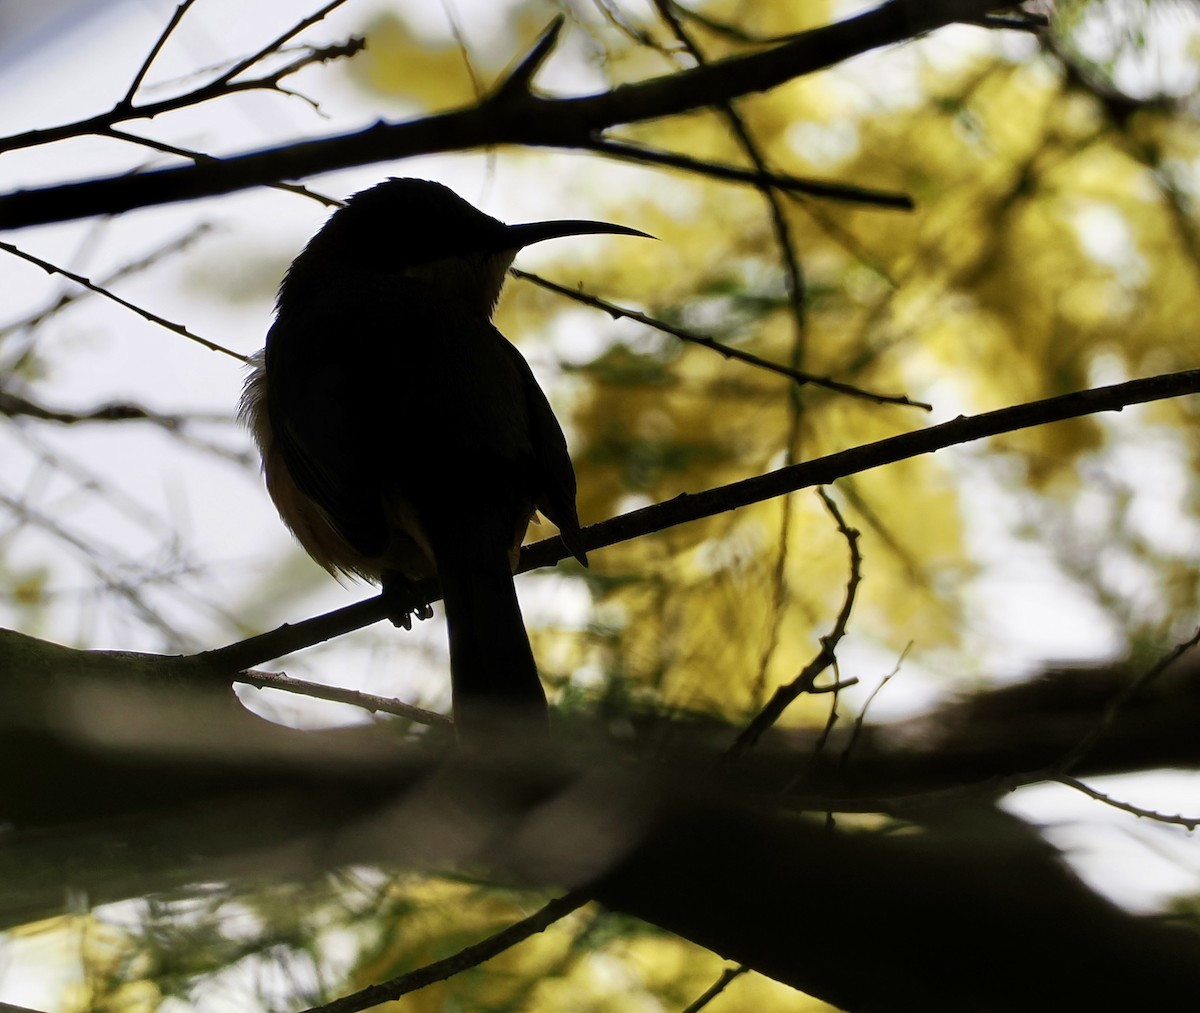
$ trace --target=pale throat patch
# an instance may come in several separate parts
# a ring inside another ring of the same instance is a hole
[[[490,318],[517,250],[512,249],[486,253],[475,253],[459,256],[452,256],[404,268],[402,275],[423,283],[440,296],[456,302],[462,299],[463,293],[475,293],[480,300],[476,307],[485,317]]]

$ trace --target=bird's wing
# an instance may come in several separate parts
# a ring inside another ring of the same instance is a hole
[[[304,493],[318,503],[344,538],[362,554],[380,556],[394,537],[399,513],[409,511],[423,529],[433,526],[462,538],[496,540],[501,532],[507,549],[533,510],[541,466],[537,440],[559,441],[549,454],[565,463],[573,491],[573,481],[562,435],[525,362],[491,324],[472,312],[431,299],[420,286],[362,275],[339,281],[333,296],[316,296],[276,323],[268,337],[267,360],[271,422],[287,466]],[[532,432],[531,409],[545,412]]]
[[[343,314],[320,311],[317,306],[312,313],[279,317],[267,337],[268,407],[275,443],[294,482],[307,497],[317,504],[343,538],[358,552],[369,557],[381,556],[388,542],[387,518],[381,510],[374,474],[368,465],[369,449],[364,438],[363,388],[352,357],[339,339],[344,329],[357,323]]]
[[[504,344],[521,378],[529,420],[530,436],[534,459],[535,504],[559,529],[564,543],[573,556],[586,566],[587,562],[576,508],[576,478],[565,437],[545,394],[524,357],[516,347],[504,339]]]

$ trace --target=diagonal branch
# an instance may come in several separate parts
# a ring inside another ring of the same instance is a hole
[[[218,351],[243,363],[248,361],[247,357],[200,336],[189,330],[185,325],[174,322],[160,316],[121,297],[81,275],[53,264],[8,243],[0,242],[0,250],[24,260],[38,267],[49,274],[57,274],[115,302],[145,319],[193,341],[212,351]]]
[[[233,681],[260,689],[271,689],[317,699],[359,707],[371,713],[385,713],[407,719],[417,724],[434,726],[451,724],[451,719],[446,715],[390,698],[355,690],[298,679],[283,674],[258,671],[246,671],[239,674]]]
[[[953,420],[850,449],[695,494],[687,494],[583,528],[583,544],[588,552],[810,487],[828,485],[847,476],[961,444],[1027,428],[1108,411],[1119,411],[1130,405],[1200,393],[1199,369],[1160,375],[1077,392]],[[409,602],[380,594],[347,607],[185,659],[208,675],[236,672],[380,621],[404,608],[434,601],[439,592],[431,580],[418,585]],[[557,535],[523,548],[517,573],[554,565],[569,554]]]
[[[1168,814],[1129,804],[1090,787],[1078,779],[1065,774],[1052,775],[1050,779],[1056,781],[1112,808],[1129,813],[1135,816],[1163,824],[1180,826],[1193,833],[1200,825],[1200,817],[1191,817],[1180,814]]]
[[[1181,657],[1200,645],[1200,627],[1190,637],[1177,645],[1137,678],[1127,682],[1108,704],[1100,718],[1087,733],[1058,764],[1057,770],[1065,776],[1089,753],[1112,726],[1123,709],[1140,693],[1154,682]]]
[[[298,22],[252,55],[238,62],[212,83],[215,85],[228,84],[236,77],[269,55],[275,52],[296,35],[322,20],[348,0],[331,0],[327,4],[311,15]],[[350,55],[362,46],[361,40],[357,40],[353,50],[338,55]]]
[[[142,62],[123,98],[117,104],[116,109],[127,113],[132,110],[134,98],[151,67],[169,38],[195,0],[180,0],[170,19]]]
[[[182,235],[121,266],[112,272],[94,281],[96,288],[70,289],[57,296],[53,301],[25,317],[0,326],[0,339],[17,331],[35,328],[57,313],[90,294],[96,294],[97,288],[106,290],[119,281],[155,265],[162,259],[185,250],[211,231],[212,227],[209,223],[201,223]]]
[[[601,137],[590,143],[587,149],[616,159],[640,164],[661,165],[716,179],[759,186],[769,186],[790,193],[881,208],[909,211],[915,209],[915,202],[908,195],[847,184],[807,179],[771,170],[749,169],[695,158],[678,153]]]
[[[863,53],[910,39],[916,35],[985,11],[995,0],[889,0],[877,8],[803,34],[763,52],[737,56],[584,97],[560,99],[502,92],[470,107],[399,124],[380,123],[363,130],[230,157],[211,165],[189,166],[17,192],[0,197],[0,227],[8,229],[126,211],[130,209],[223,194],[284,179],[295,179],[338,169],[428,154],[510,144],[559,148],[584,148],[601,132],[613,126],[668,117],[751,93],[765,91],[795,78],[834,66]]]
[[[770,361],[753,354],[717,341],[710,336],[697,333],[603,299],[550,281],[532,273],[516,268],[509,268],[512,275],[583,304],[603,311],[615,319],[625,318],[671,335],[683,341],[713,350],[728,359],[733,359],[791,379],[801,386],[809,384],[876,403],[918,407],[926,411],[932,411],[932,405],[911,399],[905,395],[882,394],[854,386],[832,378],[806,372]]]
[[[51,127],[39,128],[0,138],[0,153],[48,144],[90,134],[105,134],[114,124],[140,119],[153,119],[164,114],[243,92],[258,91],[285,91],[279,86],[282,79],[313,63],[321,63],[352,56],[365,47],[364,40],[356,37],[339,44],[309,49],[301,56],[279,69],[255,78],[232,82],[228,78],[246,69],[246,60],[220,77],[181,94],[135,106],[129,106],[119,102],[107,111],[78,120]],[[262,58],[262,52],[252,59]]]
[[[584,891],[576,891],[552,900],[536,912],[493,935],[456,953],[385,982],[369,986],[351,995],[308,1009],[303,1013],[358,1013],[441,981],[481,964],[517,944],[545,930],[557,921],[581,907],[590,899]]]
[[[565,22],[565,15],[559,14],[550,23],[530,50],[495,88],[493,93],[495,97],[502,100],[511,96],[528,94],[531,90],[532,79],[556,46]]]
[[[54,408],[6,390],[0,386],[0,415],[10,418],[25,417],[67,425],[95,422],[148,421],[169,431],[177,431],[190,422],[200,421],[201,417],[196,415],[168,414],[159,413],[133,402],[107,402],[91,409],[73,410]],[[229,416],[213,414],[202,421],[225,421]]]

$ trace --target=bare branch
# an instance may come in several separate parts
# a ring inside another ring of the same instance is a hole
[[[277,51],[288,41],[304,30],[322,20],[329,14],[348,1],[346,0],[333,0],[308,17],[303,19],[255,53],[237,63],[213,82],[214,85],[228,84],[236,77],[269,55]],[[353,53],[362,48],[362,40],[358,39],[354,45]],[[352,52],[341,51],[338,56],[352,55]],[[288,69],[287,73],[294,72]]]
[[[1008,30],[1019,31],[1032,34],[1040,34],[1051,24],[1048,15],[1024,12],[1021,16],[987,15],[979,18],[965,19],[963,23],[993,30]]]
[[[954,446],[1010,432],[1107,411],[1120,411],[1130,405],[1200,393],[1200,369],[1169,373],[1061,395],[972,416],[961,416],[948,422],[863,445],[694,494],[685,494],[584,528],[583,545],[589,551],[811,487],[831,484],[843,477]],[[521,572],[561,560],[568,554],[557,537],[530,546],[522,552]]]
[[[785,41],[795,36],[789,35],[764,36],[751,33],[736,24],[718,19],[703,11],[691,9],[671,0],[671,8],[680,19],[693,21],[713,33],[742,44],[757,45],[775,44]]]
[[[303,1013],[356,1013],[418,990],[477,966],[546,929],[588,902],[589,898],[584,891],[575,891],[550,901],[534,914],[511,925],[499,932],[450,956],[388,981],[370,986],[348,996],[308,1009]]]
[[[1027,428],[1108,411],[1119,411],[1127,406],[1200,392],[1200,370],[1186,370],[1085,390],[966,417],[867,444],[695,494],[687,494],[583,528],[582,543],[588,552],[810,487],[828,485],[847,476],[961,444]],[[196,656],[194,663],[205,670],[238,671],[380,621],[402,610],[437,600],[436,584],[422,581],[407,600],[381,594],[335,611]],[[569,555],[560,537],[555,536],[523,548],[517,573],[553,565]]]
[[[909,195],[844,184],[806,179],[770,170],[748,169],[694,158],[685,155],[601,137],[589,143],[586,148],[600,154],[635,163],[667,166],[711,178],[759,186],[766,185],[791,193],[888,209],[912,211],[916,204]]]
[[[1112,725],[1123,708],[1135,697],[1156,680],[1181,657],[1200,643],[1200,626],[1188,640],[1177,645],[1137,678],[1128,682],[1110,702],[1099,720],[1060,763],[1056,768],[1064,774],[1069,771],[1089,752]]]
[[[716,982],[711,986],[694,1001],[684,1008],[683,1013],[698,1013],[725,990],[732,981],[751,970],[747,965],[741,965],[736,967],[726,968]]]
[[[317,699],[346,704],[362,708],[370,712],[387,713],[424,725],[449,725],[453,722],[448,716],[397,700],[363,692],[296,679],[281,673],[271,673],[259,671],[244,671],[234,676],[234,682],[262,689],[272,689]]]
[[[179,156],[197,162],[214,162],[218,160],[215,156],[136,134],[113,127],[102,131],[103,135],[165,153]],[[269,188],[292,193],[312,199],[328,207],[341,207],[344,202],[312,190],[302,184],[279,182],[267,184]]]
[[[304,55],[282,68],[262,77],[240,81],[227,81],[233,72],[228,71],[218,78],[177,96],[128,108],[119,104],[106,112],[53,127],[36,129],[0,138],[0,153],[52,143],[74,137],[106,134],[115,124],[134,119],[152,119],[167,113],[243,92],[258,91],[285,91],[278,86],[281,80],[308,65],[352,56],[364,47],[364,39],[352,38],[337,45],[309,49]],[[267,179],[262,181],[264,185],[278,180]]]
[[[31,1008],[8,1003],[0,1003],[0,1013],[43,1013],[41,1011]]]
[[[94,283],[86,277],[60,267],[26,252],[11,244],[0,241],[0,249],[33,264],[49,274],[57,274],[115,302],[145,319],[197,343],[210,350],[220,352],[244,363],[248,361],[248,357],[195,334],[182,324],[173,322],[126,300],[105,288]]]
[[[147,54],[142,64],[136,73],[125,95],[117,104],[115,109],[129,111],[132,107],[132,101],[154,61],[173,32],[195,0],[180,0],[168,23]]]
[[[202,223],[182,235],[127,263],[94,283],[100,288],[107,289],[116,282],[146,269],[168,255],[183,251],[212,230],[208,223]],[[65,292],[43,308],[22,319],[0,326],[0,336],[35,327],[73,303],[96,291],[92,288]]]
[[[861,579],[862,558],[858,546],[859,532],[847,525],[836,504],[823,489],[818,489],[818,494],[848,546],[850,570],[842,606],[829,633],[820,638],[820,650],[790,683],[778,687],[767,704],[741,732],[729,750],[729,758],[736,758],[755,745],[764,733],[773,726],[790,704],[798,697],[811,689],[817,677],[836,662],[836,649],[845,634]]]
[[[912,646],[911,640],[905,647],[892,670],[885,674],[868,696],[855,719],[850,735],[840,757],[840,762],[843,767],[848,763],[853,753],[854,748],[861,737],[867,714],[873,702],[886,685],[898,674],[905,658]]]
[[[801,35],[766,51],[733,57],[585,97],[552,100],[529,93],[517,98],[507,93],[463,109],[399,124],[380,123],[357,132],[315,139],[224,159],[218,163],[169,169],[11,193],[0,198],[0,228],[18,228],[221,194],[285,179],[296,179],[337,169],[428,154],[508,144],[562,148],[583,148],[602,131],[619,124],[645,122],[770,89],[797,77],[834,66],[856,55],[896,43],[970,15],[969,7],[985,8],[984,0],[944,0],[938,3],[917,3],[913,0],[889,0],[877,8]],[[0,142],[0,149],[54,139],[51,131]],[[140,115],[152,115],[151,107],[140,107]],[[107,125],[102,116],[93,131]]]
[[[787,284],[787,290],[796,332],[793,346],[792,365],[797,367],[802,360],[806,325],[806,282],[787,220],[779,196],[766,180],[769,170],[761,150],[732,100],[722,100],[717,105],[742,149],[753,165],[759,181],[754,184],[767,202]],[[707,59],[675,15],[671,0],[655,0],[655,5],[678,39],[701,67],[709,65]]]
[[[95,539],[69,529],[60,519],[38,511],[19,498],[11,496],[0,489],[0,506],[20,522],[41,529],[73,551],[86,567],[102,582],[105,588],[127,601],[135,614],[139,615],[147,626],[160,632],[168,643],[182,649],[193,650],[195,645],[193,641],[170,624],[145,596],[139,584],[121,575],[119,571],[131,572],[138,569],[123,560],[110,572],[101,558],[102,550]],[[114,548],[108,547],[105,551],[114,558],[118,555]]]
[[[89,410],[73,411],[51,408],[0,388],[0,414],[10,417],[21,416],[68,425],[93,422],[149,421],[169,431],[179,431],[187,422],[204,421],[226,421],[228,416],[211,416],[203,419],[199,416],[158,413],[139,405],[127,402],[110,402]]]
[[[550,23],[527,54],[519,60],[511,72],[496,85],[492,94],[493,99],[499,102],[509,101],[515,96],[530,94],[533,78],[555,47],[565,22],[565,15],[559,14]]]
[[[585,305],[601,310],[616,319],[626,318],[671,335],[683,341],[716,351],[723,356],[790,378],[800,385],[809,384],[877,403],[917,407],[927,411],[932,411],[932,405],[911,399],[905,395],[882,394],[854,386],[826,376],[821,376],[779,364],[697,333],[603,299],[559,284],[518,268],[511,268],[510,273],[515,277],[526,280]]]
[[[466,36],[451,0],[442,0],[442,7],[452,34],[460,53],[476,99],[481,100],[485,94],[485,90],[477,72],[471,55]]]
[[[1200,817],[1187,817],[1177,814],[1173,815],[1160,813],[1156,811],[1139,807],[1116,799],[1089,786],[1075,778],[1065,774],[1050,775],[1048,778],[1078,791],[1113,808],[1160,823],[1181,826],[1190,831],[1195,831],[1200,825]]]

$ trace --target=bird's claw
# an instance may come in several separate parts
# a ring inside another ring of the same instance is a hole
[[[384,579],[382,590],[387,600],[389,621],[396,627],[411,631],[413,615],[420,620],[432,619],[433,613],[432,607],[428,602],[416,601],[416,584],[406,579]]]

